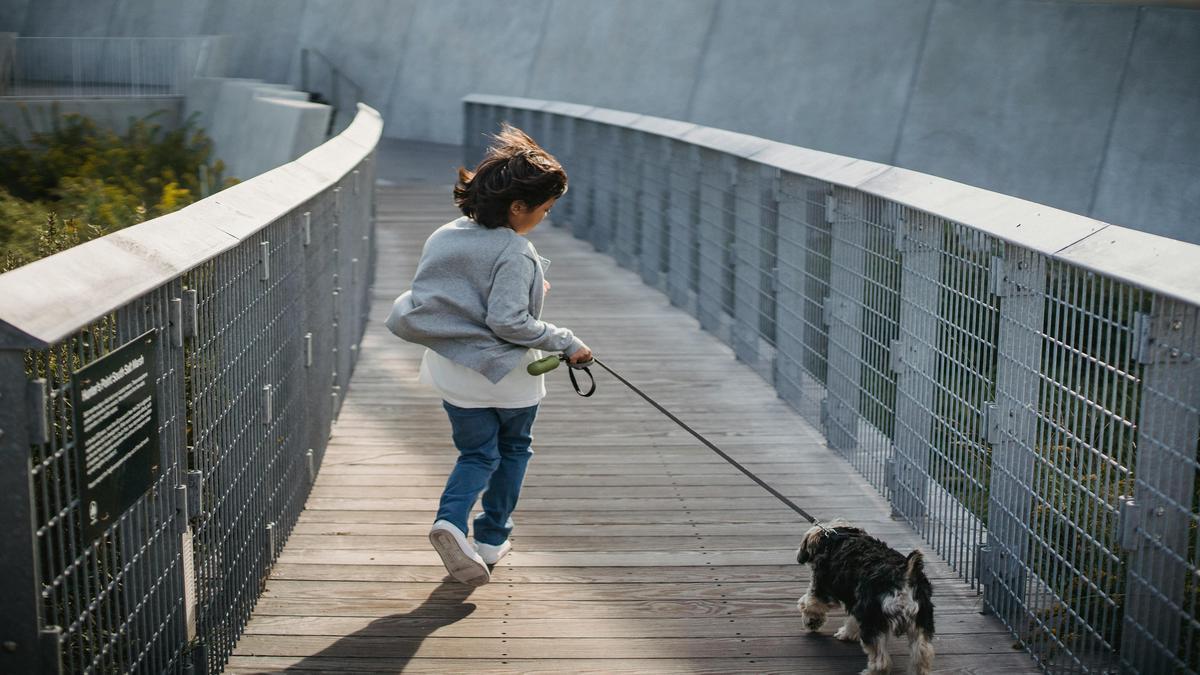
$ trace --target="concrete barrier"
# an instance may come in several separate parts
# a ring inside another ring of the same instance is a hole
[[[239,78],[195,78],[187,96],[186,114],[195,116],[199,126],[206,129],[213,141],[215,153],[226,165],[226,176],[244,180],[298,157],[324,141],[331,108],[323,104],[309,103],[307,94],[285,85],[266,83],[259,80]]]
[[[67,114],[79,114],[89,118],[102,128],[109,129],[118,134],[126,134],[131,121],[155,114],[154,122],[166,129],[178,128],[183,116],[183,101],[178,97],[148,97],[144,98],[90,98],[53,100],[21,98],[0,98],[0,128],[12,134],[19,142],[26,142],[36,133],[43,133],[52,130],[56,120]]]

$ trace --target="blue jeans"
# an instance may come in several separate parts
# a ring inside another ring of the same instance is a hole
[[[475,541],[498,546],[507,540],[513,526],[510,516],[517,503],[527,464],[533,454],[531,430],[538,409],[537,405],[525,408],[461,408],[442,401],[452,426],[453,441],[460,454],[443,490],[436,519],[445,520],[467,533],[467,519],[480,493],[485,490],[482,499],[483,512],[473,520]]]

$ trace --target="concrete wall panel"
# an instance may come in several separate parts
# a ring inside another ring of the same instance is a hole
[[[243,132],[237,153],[232,156],[236,165],[231,165],[229,173],[245,180],[293,160],[321,143],[325,138],[324,133],[331,109],[327,106],[288,98],[272,96],[259,96],[251,101],[243,121]]]
[[[404,39],[396,76],[385,115],[385,127],[391,136],[455,143],[461,142],[462,126],[461,96],[471,92],[505,94],[524,91],[543,26],[541,20],[548,8],[546,0],[511,0],[501,3],[460,2],[420,3],[412,18],[412,24]]]
[[[210,2],[206,0],[191,0],[175,3],[165,3],[160,0],[122,0],[116,7],[110,19],[108,34],[115,36],[183,36],[202,34]]]
[[[391,89],[401,65],[401,50],[418,4],[416,0],[309,0],[300,34],[300,45],[317,49],[364,89],[363,102],[384,112],[390,100]],[[298,61],[291,81],[300,84]]]
[[[0,32],[22,32],[31,0],[0,0]]]
[[[881,3],[874,0],[844,0],[834,3],[812,0],[728,0],[720,4],[718,16],[699,75],[690,121],[875,161],[890,160],[928,16],[929,0]]]
[[[124,134],[128,129],[130,121],[155,114],[153,122],[167,129],[176,129],[181,121],[183,105],[180,97],[163,97],[159,98],[87,98],[58,100],[36,99],[0,98],[0,128],[11,132],[22,142],[29,140],[33,133],[50,131],[56,119],[68,114],[80,114],[92,119],[99,127],[112,130],[118,134]]]
[[[524,92],[506,92],[511,95],[576,102],[679,119],[687,117],[697,69],[717,4],[714,0],[662,0],[650,3],[634,0],[599,3],[587,0],[551,2],[536,59]]]
[[[301,23],[309,0],[255,0],[251,2],[240,0],[210,0],[201,32],[208,34],[228,34],[234,36],[233,57],[230,61],[230,75],[237,77],[254,77],[276,82],[289,82],[300,47],[299,39]]]
[[[27,36],[108,36],[111,19],[117,7],[124,0],[98,0],[83,2],[76,0],[30,0],[22,28],[16,29],[20,34]]]
[[[1103,152],[1124,61],[1132,35],[1136,8],[1020,0],[1000,3],[971,0],[940,0],[935,8],[931,29],[896,159],[898,165],[1082,213],[1087,211]]]
[[[1165,9],[1143,10],[1127,70],[1092,214],[1099,219],[1122,224],[1132,224],[1144,231],[1200,243],[1200,12]]]

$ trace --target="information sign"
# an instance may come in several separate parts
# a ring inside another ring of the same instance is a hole
[[[155,357],[156,333],[153,329],[76,372],[72,377],[73,415],[83,527],[87,538],[96,538],[147,491],[161,473],[158,428],[158,418],[155,394],[157,371]]]

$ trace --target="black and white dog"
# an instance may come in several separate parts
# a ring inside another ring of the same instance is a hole
[[[930,672],[934,651],[931,641],[934,634],[932,587],[923,570],[923,556],[918,549],[906,557],[864,531],[840,519],[824,525],[815,525],[807,531],[797,555],[797,562],[811,566],[812,578],[808,592],[798,600],[798,606],[810,631],[816,631],[823,625],[828,611],[842,605],[849,615],[835,634],[836,639],[850,641],[859,640],[868,658],[868,666],[863,675],[875,675],[890,672],[890,662],[886,641],[889,633],[908,636],[911,656],[910,673],[926,675]]]

